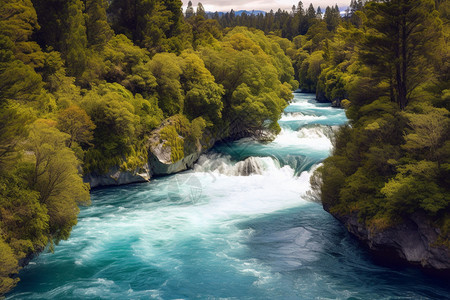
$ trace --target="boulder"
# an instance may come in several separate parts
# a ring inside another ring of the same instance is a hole
[[[184,144],[183,149],[183,157],[177,161],[173,161],[172,156],[172,151],[171,147],[167,145],[166,141],[162,137],[161,130],[168,126],[174,125],[174,119],[170,118],[164,121],[159,128],[155,129],[151,134],[149,138],[149,142],[148,161],[151,175],[160,176],[173,174],[192,168],[197,161],[201,154],[210,149],[215,144],[216,140],[209,131],[205,130],[202,137],[198,140],[187,142],[184,137],[179,136],[183,141]]]

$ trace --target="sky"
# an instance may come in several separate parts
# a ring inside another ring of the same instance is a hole
[[[239,1],[233,0],[191,0],[193,4],[194,8],[196,8],[198,2],[202,3],[206,11],[210,11],[212,12],[219,11],[226,12],[232,9],[236,11],[241,10],[257,10],[270,11],[272,8],[275,12],[279,8],[290,11],[293,5],[297,5],[299,0],[251,0],[247,1],[243,0]],[[340,7],[348,6],[350,4],[350,0],[306,0],[301,2],[306,10],[311,2],[315,8],[319,6],[324,10],[327,6],[331,6],[336,4]],[[183,4],[184,11],[189,0],[182,0]]]

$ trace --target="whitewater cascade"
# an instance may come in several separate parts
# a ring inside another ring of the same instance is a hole
[[[74,227],[71,237],[57,246],[54,254],[44,253],[32,261],[20,274],[21,280],[17,288],[7,295],[7,299],[207,299],[381,299],[403,298],[416,299],[445,299],[450,292],[444,283],[425,277],[410,269],[396,270],[374,264],[370,257],[333,217],[324,212],[320,204],[309,201],[305,195],[310,188],[310,176],[319,163],[330,154],[335,129],[346,122],[345,111],[314,101],[314,95],[298,93],[279,121],[282,131],[271,143],[261,143],[248,139],[218,145],[208,153],[202,156],[192,170],[169,176],[153,179],[151,182],[96,190],[92,194],[92,205],[81,210],[78,224]]]

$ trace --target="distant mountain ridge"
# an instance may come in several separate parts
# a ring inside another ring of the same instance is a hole
[[[265,11],[259,10],[237,10],[239,11],[235,11],[235,15],[238,16],[242,15],[244,12],[248,15],[256,15],[261,14],[265,15],[266,13]],[[213,16],[216,12],[207,11],[206,14],[208,16]],[[230,12],[217,12],[221,18],[224,14],[229,13]]]

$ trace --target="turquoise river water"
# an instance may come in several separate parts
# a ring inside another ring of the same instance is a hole
[[[363,247],[347,233],[343,226],[321,208],[320,204],[308,200],[309,178],[315,167],[330,154],[333,130],[347,121],[344,111],[314,102],[314,95],[296,93],[293,101],[286,109],[280,121],[282,131],[272,143],[263,144],[248,140],[219,145],[201,157],[193,170],[139,184],[96,190],[92,191],[92,205],[82,209],[70,239],[59,244],[53,253],[43,253],[20,272],[21,281],[6,299],[311,299],[449,299],[450,289],[443,280],[428,276],[417,269],[404,267],[390,268],[377,264]]]

